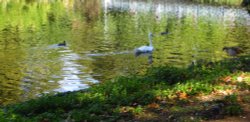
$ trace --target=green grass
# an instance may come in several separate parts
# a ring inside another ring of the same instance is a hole
[[[237,77],[244,72],[246,77],[250,76],[248,72],[250,59],[245,57],[242,58],[215,63],[201,64],[187,68],[178,68],[166,66],[149,68],[146,74],[138,76],[119,77],[110,81],[95,85],[88,89],[83,91],[65,93],[61,93],[54,96],[48,95],[22,103],[5,106],[0,109],[0,121],[23,121],[27,122],[32,121],[61,121],[65,120],[84,121],[102,121],[133,120],[141,116],[150,112],[154,112],[154,114],[160,114],[165,110],[170,113],[169,118],[164,118],[168,120],[174,119],[170,116],[183,120],[190,115],[196,115],[196,119],[206,119],[207,113],[212,113],[203,105],[207,102],[196,100],[195,96],[202,95],[208,95],[214,93],[219,90],[232,90],[236,87],[237,91],[250,90],[250,83],[248,78],[241,82],[237,82]],[[237,102],[237,95],[232,94],[219,101],[216,100],[208,105],[211,106],[219,104],[223,104],[223,109],[221,109],[223,115],[240,115],[243,111],[241,107]],[[222,79],[225,77],[232,77],[231,82],[226,82]],[[195,114],[199,111],[206,114]],[[190,106],[191,104],[195,104],[195,106]]]

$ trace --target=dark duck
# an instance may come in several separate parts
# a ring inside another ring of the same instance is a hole
[[[60,43],[59,42],[58,46],[66,46],[66,41],[64,41]]]
[[[241,53],[243,53],[243,50],[239,47],[224,47],[223,50],[224,51],[230,56],[236,56]]]

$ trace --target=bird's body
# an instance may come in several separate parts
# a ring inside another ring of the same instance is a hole
[[[142,54],[149,54],[153,52],[154,48],[152,42],[152,38],[153,34],[151,33],[149,33],[148,37],[149,35],[149,46],[142,46],[138,48],[135,49],[135,56],[138,56]]]
[[[224,51],[230,56],[235,56],[241,53],[243,53],[242,49],[239,47],[224,47],[223,50]]]
[[[62,41],[64,42],[58,44],[57,46],[66,46],[66,41]]]
[[[153,46],[142,46],[140,47],[135,49],[135,55],[138,56],[141,54],[145,53],[149,53],[153,52],[153,48],[154,50]]]

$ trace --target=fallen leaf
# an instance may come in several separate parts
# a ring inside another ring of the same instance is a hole
[[[156,99],[156,100],[160,100],[158,101],[162,100],[162,97],[161,96],[157,96]]]
[[[156,109],[160,107],[159,104],[155,103],[152,103],[150,104],[146,107]]]
[[[223,95],[229,95],[233,93],[233,91],[228,89],[226,90],[217,90],[216,94]]]
[[[226,92],[228,95],[233,94],[233,91],[229,89],[227,89]]]
[[[233,79],[232,78],[231,76],[227,76],[227,77],[221,79],[225,82],[229,82]]]
[[[179,98],[182,99],[187,99],[187,94],[185,92],[181,92],[180,94],[179,92]]]

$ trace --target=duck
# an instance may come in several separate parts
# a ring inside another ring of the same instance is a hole
[[[152,39],[153,35],[150,31],[148,35],[149,41],[149,45],[147,46],[143,46],[139,47],[134,50],[134,53],[136,57],[142,54],[152,54],[152,53],[154,49],[152,42]]]
[[[66,41],[62,41],[64,42],[57,44],[57,46],[66,46]]]
[[[169,32],[161,32],[160,35],[165,35],[169,34]]]
[[[166,31],[160,33],[160,35],[168,35],[169,34],[169,30],[167,28]]]
[[[224,47],[223,50],[224,51],[230,56],[236,56],[241,53],[243,53],[243,50],[239,47]]]

